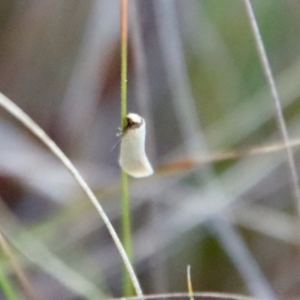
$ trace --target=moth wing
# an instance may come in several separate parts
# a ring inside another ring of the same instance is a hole
[[[120,151],[119,164],[124,171],[133,177],[138,178],[145,177],[149,176],[153,174],[153,169],[146,155],[144,147],[144,142],[139,139],[138,140],[138,136],[128,133],[122,138]]]

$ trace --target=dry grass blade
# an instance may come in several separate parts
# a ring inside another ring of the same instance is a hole
[[[299,180],[295,162],[292,150],[289,145],[289,135],[287,129],[286,123],[284,117],[281,103],[275,82],[274,77],[271,70],[262,39],[256,19],[250,0],[244,0],[244,1],[249,19],[253,32],[258,52],[265,75],[273,98],[275,103],[278,124],[283,141],[286,146],[286,150],[287,158],[292,178],[296,200],[296,204],[298,215],[300,217],[300,189],[298,184]]]
[[[231,300],[258,300],[257,298],[246,296],[234,294],[217,293],[211,292],[194,292],[193,295],[195,298],[202,299],[213,299],[218,300],[222,299]],[[144,300],[151,299],[162,299],[183,298],[189,298],[191,294],[187,293],[173,293],[171,294],[164,294],[148,295],[144,295],[143,298],[137,297],[113,299],[110,300],[139,300],[146,299]]]
[[[278,152],[284,150],[288,147],[292,148],[293,147],[300,146],[300,140],[296,139],[297,140],[289,140],[288,144],[279,143],[267,145],[258,146],[244,149],[239,149],[212,153],[198,158],[189,158],[179,159],[171,163],[165,164],[158,168],[158,172],[163,173],[181,171],[195,167],[200,165],[218,162],[226,160],[231,160],[250,156],[266,154]]]
[[[68,158],[47,134],[24,112],[20,108],[4,95],[0,92],[0,105],[10,113],[26,127],[49,148],[49,149],[63,164],[66,168],[71,174],[80,186],[92,203],[100,215],[106,226],[121,256],[133,283],[135,289],[138,296],[142,296],[142,291],[132,266],[129,260],[117,234],[109,219],[103,209],[101,205],[92,191],[86,182]]]
[[[22,269],[15,256],[2,233],[1,231],[0,234],[0,245],[3,252],[7,257],[8,258],[17,277],[23,289],[27,299],[32,300],[34,300],[39,299],[38,298],[32,288],[32,286],[28,280]]]

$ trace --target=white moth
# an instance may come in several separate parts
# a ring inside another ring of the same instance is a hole
[[[120,148],[119,164],[123,171],[135,178],[147,177],[153,174],[153,169],[147,157],[145,152],[145,148],[146,126],[145,121],[142,117],[137,114],[129,113],[126,118],[126,125],[123,130]]]

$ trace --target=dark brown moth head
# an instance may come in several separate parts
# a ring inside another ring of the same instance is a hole
[[[143,123],[144,122],[143,118],[138,115],[133,113],[129,113],[126,118],[126,124],[123,132],[126,133],[128,130],[135,129],[139,128]]]

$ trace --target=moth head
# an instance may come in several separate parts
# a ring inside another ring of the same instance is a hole
[[[124,130],[124,132],[131,129],[136,129],[142,126],[144,119],[137,114],[133,113],[129,113],[126,117],[126,124]]]

